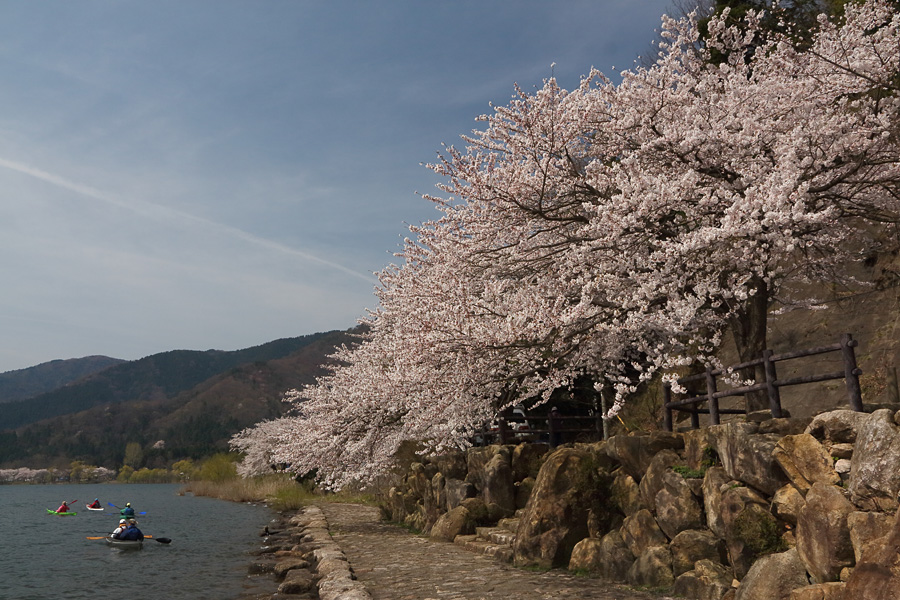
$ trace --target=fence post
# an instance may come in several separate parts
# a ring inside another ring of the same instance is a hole
[[[771,349],[765,349],[763,352],[764,368],[766,380],[766,385],[771,414],[773,418],[783,418],[780,397],[780,392],[776,384],[777,378],[775,363],[770,359],[774,353]]]
[[[508,437],[508,429],[507,424],[505,419],[501,417],[498,419],[499,441],[500,445],[506,445]]]
[[[852,338],[851,334],[847,333],[841,337],[841,347],[844,363],[845,378],[851,409],[857,412],[863,412],[864,409],[861,397],[861,389],[859,381],[859,375],[863,372],[857,366],[855,355],[853,348],[859,343]]]
[[[715,425],[721,424],[720,423],[718,400],[715,396],[717,389],[717,383],[711,367],[707,366],[706,371],[707,394],[710,419],[710,424]]]
[[[671,385],[665,382],[663,386],[664,400],[663,404],[664,410],[664,429],[667,431],[673,431],[673,410],[668,406],[671,401]]]

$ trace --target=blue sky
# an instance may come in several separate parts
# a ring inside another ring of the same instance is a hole
[[[511,99],[514,83],[532,91],[553,73],[563,87],[571,89],[593,66],[610,75],[647,53],[671,0],[465,0],[459,1],[153,0],[50,0],[0,3],[0,282],[0,373],[58,359],[100,354],[131,360],[172,349],[240,349],[280,338],[351,327],[374,303],[374,274],[390,263],[410,225],[438,216],[420,194],[433,192],[438,179],[421,164],[434,161],[443,144],[460,145],[459,136],[479,127],[474,118]]]

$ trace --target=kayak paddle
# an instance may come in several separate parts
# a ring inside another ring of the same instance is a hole
[[[107,502],[108,505],[115,508],[122,510],[121,508],[109,502]],[[143,512],[134,513],[137,515],[145,515],[148,513],[145,511],[141,511]]]
[[[143,539],[152,539],[157,542],[163,544],[169,544],[173,541],[169,538],[165,537],[155,538],[151,535],[145,535]],[[102,540],[107,538],[109,536],[86,536],[86,539],[91,540]]]

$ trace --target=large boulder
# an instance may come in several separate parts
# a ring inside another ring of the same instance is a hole
[[[766,555],[757,560],[742,581],[735,596],[735,600],[789,600],[792,590],[803,587],[808,585],[805,568],[795,549],[791,549],[785,552]]]
[[[844,409],[818,414],[806,428],[806,432],[820,440],[829,442],[833,444],[840,443],[855,443],[857,436],[858,430],[862,423],[869,418],[869,414]]]
[[[634,434],[614,436],[608,439],[605,447],[609,457],[621,464],[623,469],[636,480],[640,480],[649,467],[651,459],[659,452],[666,449],[679,450],[684,447],[684,441],[680,434],[669,432],[656,431],[648,434]]]
[[[722,496],[732,480],[722,467],[712,467],[707,470],[704,476],[702,487],[703,500],[707,523],[707,527],[723,540],[726,536],[726,527],[722,517]]]
[[[863,555],[876,543],[883,543],[883,538],[890,533],[896,517],[884,513],[856,511],[849,514],[847,518],[847,523],[854,552],[854,557],[857,562],[861,560]]]
[[[709,444],[709,439],[706,430],[701,428],[687,431],[682,433],[684,441],[684,450],[683,452],[686,464],[692,469],[698,470],[710,465],[711,459],[710,455],[712,450]]]
[[[435,523],[431,530],[430,537],[436,540],[452,542],[459,535],[470,535],[475,533],[475,521],[472,517],[471,513],[463,506],[459,506],[440,516]]]
[[[388,495],[388,505],[392,521],[398,523],[404,522],[407,516],[417,511],[417,499],[413,493],[403,487],[399,487],[395,486],[390,488]]]
[[[516,511],[516,492],[509,453],[498,453],[493,455],[485,466],[482,481],[482,495],[486,504],[496,504],[510,515]]]
[[[447,479],[464,479],[467,471],[467,464],[465,452],[459,451],[454,451],[443,454],[434,456],[429,459],[434,464],[439,472]]]
[[[588,536],[588,518],[592,503],[596,502],[595,496],[604,493],[597,489],[597,476],[595,467],[588,453],[570,448],[560,448],[548,456],[540,470],[527,505],[520,519],[515,542],[513,546],[514,562],[517,566],[562,567],[568,565],[570,557],[576,543]]]
[[[727,474],[732,478],[743,482],[765,493],[771,495],[788,481],[773,457],[775,446],[780,437],[774,434],[758,434],[758,424],[734,422],[726,424],[712,426],[707,429],[711,444],[715,449]]]
[[[465,500],[476,496],[477,492],[473,484],[459,479],[447,478],[444,484],[444,493],[445,503],[444,510],[448,511],[458,506]]]
[[[799,513],[796,531],[796,550],[816,584],[838,580],[842,568],[853,564],[854,557],[848,524],[848,517],[855,509],[851,502],[846,499],[839,488],[821,483],[815,483],[806,495],[806,503]]]
[[[820,482],[832,485],[840,485],[840,478],[834,468],[831,455],[814,436],[805,433],[794,435],[786,435],[777,442],[773,452],[773,457],[793,485],[800,491],[804,493],[811,487],[813,483]]]
[[[620,530],[622,539],[635,558],[643,554],[647,548],[658,546],[664,546],[668,544],[668,540],[652,515],[647,509],[642,509],[633,515],[626,517]]]
[[[822,584],[817,584],[795,589],[791,592],[790,600],[846,600],[844,595],[845,585],[843,582],[829,582]]]
[[[601,539],[599,555],[602,563],[596,571],[598,575],[612,581],[625,581],[629,570],[634,561],[633,556],[624,541],[619,530],[615,530],[604,535]]]
[[[526,507],[529,500],[535,484],[535,479],[531,477],[527,477],[522,480],[515,483],[516,509],[523,509]]]
[[[499,445],[489,445],[491,446],[469,448],[466,453],[467,471],[465,481],[472,483],[479,492],[483,489],[484,481],[484,471],[485,467],[495,455],[500,454],[504,456],[506,460],[510,460],[511,451],[511,447]]]
[[[568,566],[569,571],[584,572],[594,572],[601,568],[603,563],[601,539],[595,538],[585,538],[576,544],[572,552]]]
[[[438,514],[439,515],[447,511],[446,484],[446,480],[442,473],[437,472],[432,479],[433,504]]]
[[[699,561],[708,559],[718,563],[726,562],[727,556],[724,542],[708,530],[685,530],[674,537],[669,545],[672,556],[672,566],[673,572],[676,577],[695,568],[695,564]]]
[[[853,502],[865,510],[893,511],[898,507],[897,494],[900,489],[900,471],[897,467],[897,458],[900,454],[900,429],[894,422],[894,412],[888,409],[880,409],[861,422],[855,444],[849,482],[849,488]]]
[[[404,521],[409,525],[421,531],[429,531],[442,512],[443,507],[438,506],[437,499],[433,485],[434,476],[437,475],[437,468],[432,464],[426,464],[414,461],[410,466],[406,476],[406,485],[410,493],[416,498],[416,515],[407,515]]]
[[[720,600],[731,588],[733,577],[731,569],[713,560],[703,559],[698,561],[693,569],[678,576],[674,583],[673,591],[678,597],[689,598],[695,600]]]
[[[664,546],[654,546],[647,549],[637,558],[629,569],[627,575],[628,583],[635,586],[644,586],[656,588],[667,588],[673,586],[674,578],[671,566],[671,554],[668,548]]]
[[[684,530],[701,528],[703,521],[703,515],[700,502],[693,492],[691,487],[681,475],[671,470],[667,470],[662,477],[663,487],[656,495],[655,502],[657,513],[656,518],[659,526],[670,540]]]
[[[613,531],[600,538],[587,538],[579,542],[573,550],[568,569],[572,571],[587,572],[607,580],[620,582],[625,580],[629,569],[634,561],[629,550],[625,545],[618,531]]]
[[[629,569],[634,561],[629,550],[625,545],[618,531],[613,531],[600,538],[586,538],[575,545],[568,567],[570,571],[587,572],[607,580],[620,582],[625,580]]]
[[[882,600],[900,598],[900,519],[896,519],[889,533],[877,542],[868,547],[847,580],[844,599],[849,600]]]
[[[514,448],[511,458],[511,463],[514,479],[517,483],[527,478],[536,479],[538,473],[545,457],[550,449],[550,445],[543,443],[521,443]]]
[[[811,421],[811,417],[806,417],[796,418],[786,417],[784,418],[772,418],[764,420],[759,423],[758,433],[763,434],[776,434],[779,436],[784,436],[804,433],[807,427]]]
[[[642,509],[648,508],[643,499],[639,485],[632,476],[621,470],[616,473],[610,488],[610,503],[624,515],[629,516]]]
[[[760,556],[781,550],[783,545],[782,532],[774,516],[770,513],[767,499],[752,489],[744,486],[730,487],[722,493],[722,518],[725,529],[725,540],[729,557],[737,579],[742,579],[748,572],[751,566]]]
[[[793,484],[788,484],[778,489],[772,499],[772,509],[775,515],[792,526],[796,526],[799,513],[802,508],[805,504],[805,499],[803,495]]]
[[[641,478],[639,486],[644,504],[654,513],[657,507],[655,503],[657,494],[665,485],[663,480],[666,473],[670,472],[672,467],[683,462],[677,453],[672,450],[664,449],[655,455],[651,460],[647,470]]]
[[[406,484],[409,490],[419,499],[424,499],[432,495],[431,480],[437,472],[437,468],[433,465],[428,465],[418,462],[413,462],[410,466],[406,476]]]

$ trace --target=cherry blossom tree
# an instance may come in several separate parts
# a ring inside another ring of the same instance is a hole
[[[465,137],[465,149],[447,148],[433,169],[445,178],[441,195],[429,197],[443,213],[440,219],[413,228],[396,265],[380,273],[379,306],[363,321],[369,329],[358,344],[338,351],[339,368],[294,395],[296,414],[241,433],[232,445],[247,454],[243,472],[265,470],[268,462],[286,463],[296,472],[316,471],[322,481],[335,488],[385,472],[401,442],[414,439],[428,452],[464,445],[476,426],[514,403],[543,403],[553,391],[585,376],[617,390],[616,410],[635,387],[663,369],[697,360],[708,362],[729,331],[743,358],[755,357],[765,347],[766,319],[772,303],[808,303],[799,286],[806,281],[840,275],[841,266],[860,257],[878,242],[872,225],[892,227],[898,218],[900,18],[884,1],[870,0],[861,6],[849,6],[840,24],[823,18],[809,45],[798,48],[778,35],[760,42],[760,14],[749,11],[741,27],[727,25],[727,11],[709,21],[705,46],[693,17],[663,20],[663,41],[656,63],[624,73],[618,85],[595,71],[570,93],[551,80],[531,95],[519,89],[510,103],[481,118],[486,127]],[[712,51],[728,58],[719,65],[710,60]]]

